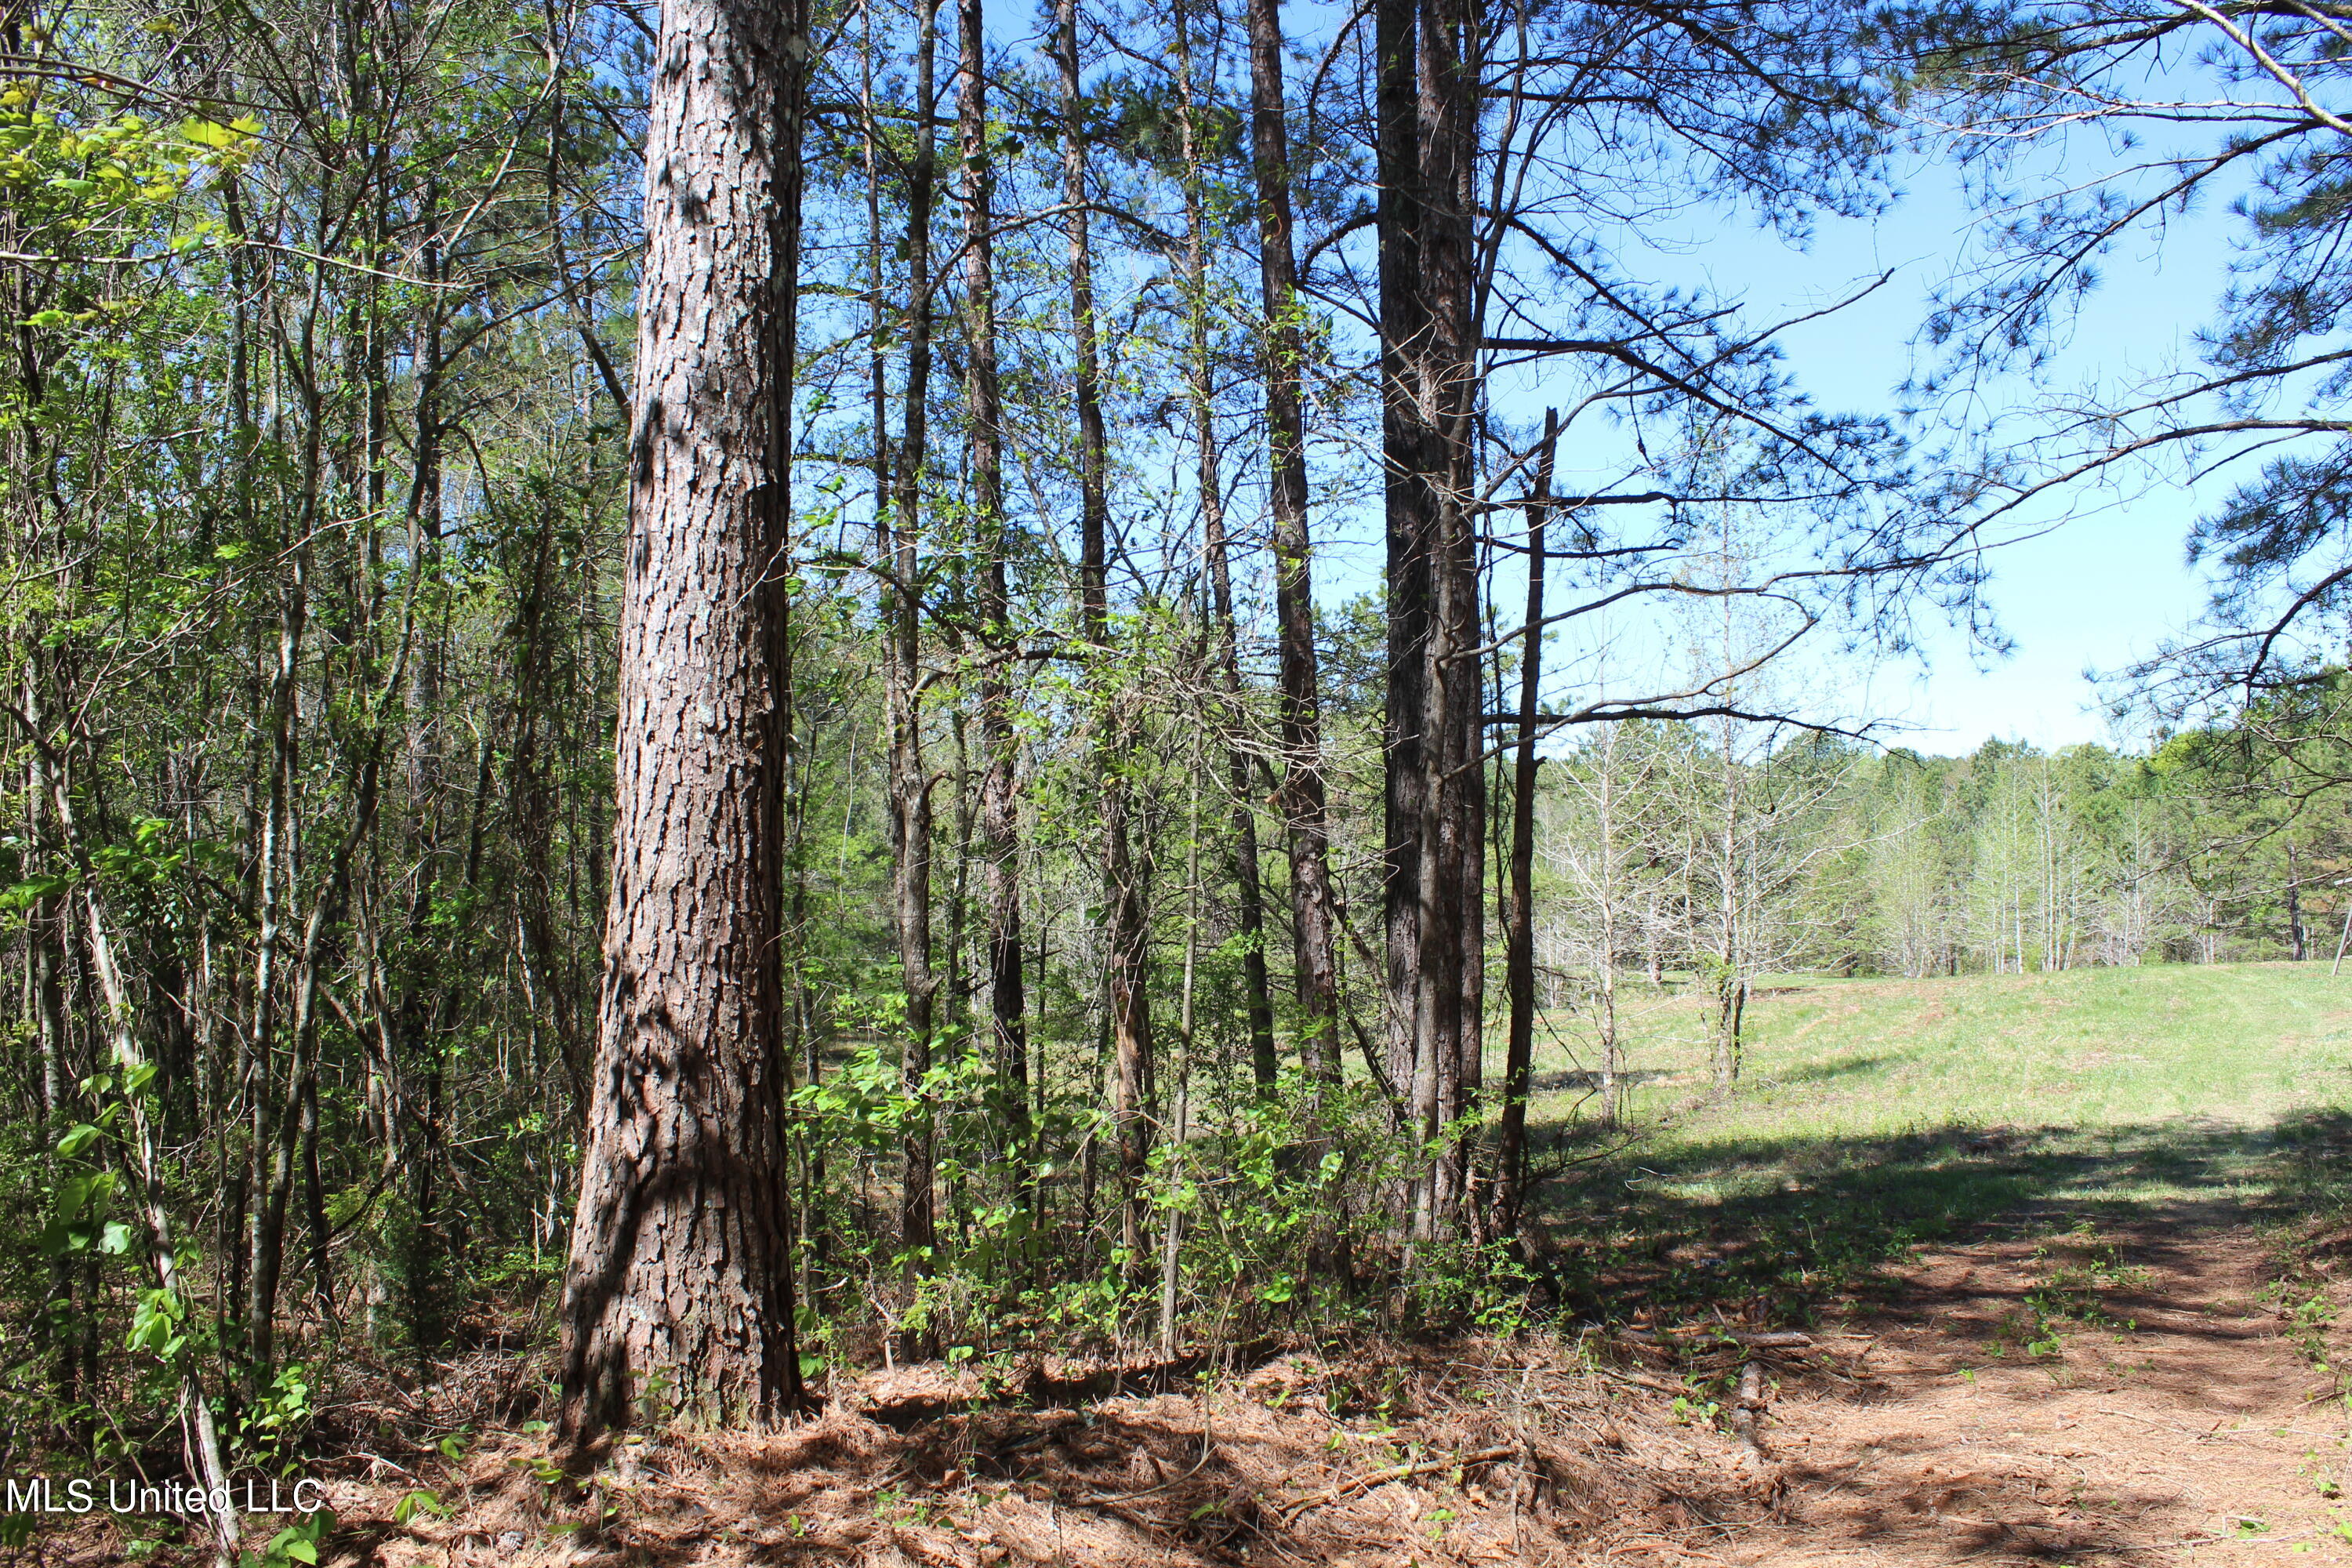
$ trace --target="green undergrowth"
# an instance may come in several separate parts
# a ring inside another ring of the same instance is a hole
[[[2265,1298],[2283,1315],[2284,1334],[2316,1373],[2329,1380],[2336,1397],[2352,1408],[2352,1345],[2347,1345],[2341,1326],[2352,1306],[2352,1112],[2330,1107],[2291,1118],[2279,1130],[2270,1243],[2273,1269]]]

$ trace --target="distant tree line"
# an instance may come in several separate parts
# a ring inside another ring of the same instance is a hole
[[[1549,1001],[1565,1006],[1605,998],[1621,975],[1711,985],[1717,994],[1719,1074],[1734,1074],[1741,991],[1764,973],[1799,972],[1917,977],[2037,973],[2100,965],[2335,959],[2352,902],[2352,758],[2340,721],[2345,677],[2315,669],[2289,695],[2258,703],[2234,726],[2175,733],[2139,755],[2086,743],[2049,751],[1993,740],[1965,757],[1929,756],[1771,727],[1615,726],[1548,763],[1538,809],[1539,950]]]

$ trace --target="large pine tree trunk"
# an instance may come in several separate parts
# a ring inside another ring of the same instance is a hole
[[[621,633],[615,829],[600,1037],[565,1300],[564,1423],[578,1438],[629,1423],[637,1395],[656,1412],[708,1423],[775,1423],[797,1405],[784,1100],[782,864],[786,837],[783,754],[789,412],[798,218],[801,78],[807,45],[802,7],[732,0],[672,0],[664,9],[652,79],[644,264],[635,395],[634,483]]]
[[[1285,114],[1279,0],[1250,0],[1248,14],[1252,78],[1252,144],[1260,240],[1262,300],[1265,319],[1266,397],[1278,632],[1279,721],[1285,771],[1279,797],[1286,826],[1305,1066],[1315,1077],[1335,1082],[1339,1075],[1336,930],[1321,750],[1318,685],[1311,584],[1303,383],[1304,344],[1294,251],[1292,195]]]
[[[1386,714],[1386,909],[1390,1078],[1405,1090],[1412,1122],[1428,1141],[1474,1105],[1480,1078],[1483,983],[1479,623],[1470,497],[1476,381],[1469,188],[1475,133],[1475,26],[1464,0],[1381,0],[1377,9],[1381,300],[1390,637]],[[1458,1147],[1431,1159],[1411,1193],[1412,1234],[1428,1237],[1451,1227],[1465,1170]]]

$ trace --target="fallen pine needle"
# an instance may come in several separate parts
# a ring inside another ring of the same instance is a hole
[[[1505,1458],[1519,1451],[1517,1445],[1505,1445],[1444,1458],[1390,1467],[1300,1500],[1281,1510],[1286,1522],[1313,1508],[1324,1506],[1372,1487],[1428,1473],[1469,1466]]]

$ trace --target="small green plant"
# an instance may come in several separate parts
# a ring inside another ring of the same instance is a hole
[[[656,1367],[648,1371],[636,1391],[634,1400],[639,1423],[648,1426],[657,1426],[667,1421],[672,1412],[669,1395],[677,1384],[665,1368]]]
[[[2137,1328],[2135,1321],[2110,1312],[2105,1300],[2108,1292],[2143,1286],[2152,1275],[2147,1268],[2124,1263],[2118,1246],[2099,1237],[2088,1219],[2035,1247],[2030,1265],[2033,1278],[2022,1296],[2021,1310],[1998,1329],[1995,1353],[2001,1354],[2013,1343],[2024,1356],[2041,1361],[2058,1357],[2063,1351],[2063,1327],[2069,1325],[2108,1331],[2118,1339]]]
[[[289,1473],[299,1466],[300,1441],[315,1414],[314,1391],[310,1376],[303,1363],[290,1363],[278,1371],[267,1392],[247,1411],[236,1436],[236,1447],[260,1463],[273,1465]]]
[[[2259,1297],[2284,1316],[2284,1335],[2313,1370],[2331,1379],[2334,1397],[2352,1403],[2352,1371],[2330,1347],[2329,1334],[2340,1312],[2326,1279],[2295,1268],[2290,1259],[2290,1271],[2273,1280]]]
[[[288,1568],[291,1564],[316,1565],[320,1560],[320,1543],[336,1522],[331,1510],[320,1510],[301,1521],[280,1531],[257,1553],[248,1552],[244,1557],[244,1568]]]
[[[1677,1395],[1670,1407],[1674,1417],[1679,1424],[1713,1426],[1721,1414],[1723,1405],[1717,1400]]]
[[[562,1467],[545,1456],[519,1456],[509,1459],[508,1463],[511,1468],[528,1474],[543,1486],[551,1487],[562,1479],[564,1473]]]

